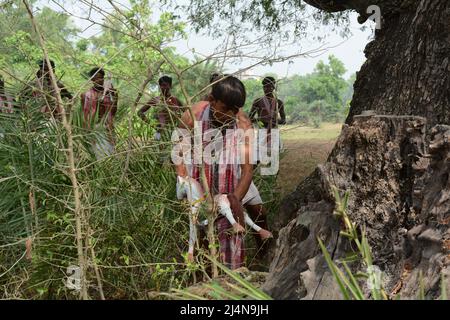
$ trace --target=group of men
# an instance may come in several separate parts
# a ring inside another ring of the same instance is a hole
[[[52,80],[51,73],[51,69],[56,75],[56,66],[53,60],[42,60],[38,61],[38,68],[35,78],[27,84],[26,88],[18,93],[18,102],[4,91],[4,81],[0,78],[0,113],[11,113],[22,110],[36,110],[50,121],[57,121],[62,119],[63,109],[62,103],[67,102],[66,112],[70,112],[74,101],[74,97],[64,84],[56,78]],[[105,80],[105,73],[102,68],[96,67],[87,72],[91,85],[87,91],[81,94],[81,101],[82,127],[87,130],[98,129],[102,128],[107,134],[96,139],[93,143],[93,150],[96,156],[99,157],[112,154],[114,150],[114,119],[117,111],[118,101],[118,94],[116,89],[112,86],[111,82]],[[55,86],[58,88],[61,101],[58,101]]]
[[[219,216],[214,222],[219,240],[219,249],[222,262],[232,270],[243,266],[245,259],[244,233],[246,225],[255,231],[255,240],[260,257],[267,253],[266,240],[272,237],[272,233],[268,231],[266,214],[260,194],[252,180],[253,174],[253,165],[250,160],[250,145],[236,143],[236,134],[239,129],[253,132],[255,123],[270,132],[286,121],[283,102],[275,96],[275,78],[267,77],[262,80],[264,96],[254,100],[249,117],[243,110],[246,98],[245,86],[238,78],[227,75],[213,74],[210,79],[210,93],[204,97],[189,110],[185,110],[180,118],[183,106],[179,99],[171,94],[172,78],[165,76],[159,79],[161,95],[152,99],[139,110],[139,115],[144,121],[148,121],[146,113],[151,107],[158,107],[155,114],[159,130],[154,138],[159,139],[167,133],[166,128],[171,124],[192,131],[196,120],[202,125],[202,144],[205,145],[211,139],[207,132],[214,129],[224,133],[219,139],[224,139],[222,145],[237,149],[244,148],[243,153],[248,156],[243,163],[232,162],[205,164],[194,166],[183,163],[174,165],[177,175],[177,195],[179,199],[187,199],[191,204],[189,247],[187,255],[191,262],[194,258],[195,243],[205,244],[205,232],[201,233],[202,241],[197,242],[198,236],[197,229],[202,230],[209,221],[197,219],[201,201],[207,199],[208,193],[216,205]],[[201,168],[205,173],[207,191],[201,183]],[[238,155],[242,150],[235,150],[230,154]],[[224,149],[218,152],[226,152]]]
[[[188,129],[194,129],[194,121],[200,122],[204,133],[215,128],[224,133],[224,145],[235,149],[233,154],[243,154],[245,159],[239,162],[203,164],[195,166],[188,166],[183,163],[174,165],[177,176],[177,195],[179,199],[187,198],[191,205],[188,259],[193,261],[195,245],[204,241],[197,242],[197,230],[209,222],[198,220],[199,203],[210,196],[218,209],[219,214],[214,223],[217,229],[221,261],[230,268],[235,269],[241,267],[245,260],[244,232],[246,224],[254,230],[256,243],[263,256],[266,251],[265,240],[272,237],[267,226],[266,214],[260,194],[252,180],[254,167],[250,159],[251,147],[249,143],[237,144],[235,134],[238,130],[253,131],[255,122],[269,131],[285,123],[284,103],[275,96],[275,78],[267,77],[262,80],[264,96],[254,101],[249,116],[243,110],[246,99],[245,85],[235,76],[214,74],[210,79],[210,93],[187,110],[178,98],[172,95],[172,78],[163,75],[159,80],[160,95],[147,102],[138,112],[142,120],[148,122],[147,112],[152,108],[157,125],[156,139],[160,140],[168,137],[169,129],[176,127]],[[97,66],[88,72],[92,86],[81,95],[81,104],[82,124],[84,129],[94,129],[100,126],[108,132],[107,140],[110,147],[107,153],[112,153],[114,142],[114,122],[118,104],[118,93],[109,80],[105,82],[105,71]],[[44,99],[39,111],[56,119],[60,118],[62,111],[55,98],[54,85],[58,85],[61,98],[73,100],[73,96],[60,81],[52,81],[50,74],[50,65],[54,73],[55,63],[44,60],[39,63],[35,84],[31,92],[31,97]],[[3,82],[0,78],[0,112],[14,113],[14,100],[5,93]],[[201,182],[201,172],[205,172],[206,184]]]

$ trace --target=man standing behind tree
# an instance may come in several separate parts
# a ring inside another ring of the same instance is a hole
[[[283,102],[277,98],[274,92],[276,88],[276,82],[274,78],[270,76],[264,78],[262,82],[263,86],[264,96],[255,100],[254,101],[249,116],[252,122],[262,123],[264,129],[267,129],[267,133],[266,144],[267,150],[271,150],[272,146],[271,142],[272,140],[272,129],[277,129],[279,124],[281,125],[286,123],[286,119]],[[279,144],[279,148],[282,149],[282,143],[278,134]],[[261,148],[257,153],[258,157],[258,162],[259,160]],[[280,114],[280,119],[278,119],[278,114]],[[259,128],[259,123],[257,127]]]
[[[98,123],[102,127],[106,129],[107,138],[97,141],[95,150],[109,155],[113,152],[114,146],[114,120],[117,110],[118,94],[109,81],[105,83],[105,73],[103,69],[97,67],[89,70],[89,76],[93,84],[93,86],[86,92],[81,95],[81,104],[83,116],[83,127],[87,129],[99,128]]]
[[[36,74],[36,83],[34,89],[33,87],[32,96],[36,99],[40,99],[44,100],[38,104],[42,104],[40,111],[46,114],[50,114],[56,118],[60,116],[62,112],[62,106],[58,105],[54,88],[51,81],[49,64],[48,66],[46,59],[38,61],[39,69]],[[61,97],[62,98],[72,99],[72,95],[61,82],[57,81],[57,85],[59,89]],[[55,63],[50,59],[50,65],[54,73],[56,72]]]
[[[154,107],[158,108],[155,111],[155,117],[158,122],[157,131],[155,138],[160,141],[161,137],[161,133],[166,131],[166,127],[172,125],[176,123],[179,116],[181,116],[181,110],[182,104],[179,99],[171,94],[172,84],[172,78],[168,76],[162,76],[158,81],[159,86],[161,95],[153,98],[147,103],[138,111],[138,115],[146,122],[149,122],[145,114],[150,108]]]
[[[5,92],[4,83],[3,79],[0,76],[0,114],[3,113],[9,114],[14,112],[14,101],[12,97]],[[3,126],[0,126],[0,138],[3,139],[5,135],[4,134],[4,130]],[[4,119],[4,118],[0,116],[0,120],[4,120]],[[9,119],[5,117],[5,121],[9,121]]]
[[[0,112],[3,113],[13,113],[14,111],[14,102],[13,98],[9,95],[6,94],[4,86],[4,82],[2,78],[0,76]]]
[[[283,102],[274,95],[275,87],[275,79],[272,77],[265,77],[262,82],[263,86],[264,96],[255,100],[253,103],[250,113],[250,118],[253,122],[258,121],[262,122],[263,126],[270,131],[270,129],[279,127],[278,126],[279,123],[281,125],[286,123],[286,119]],[[280,115],[280,119],[278,119],[278,112]],[[257,118],[255,117],[257,113]]]

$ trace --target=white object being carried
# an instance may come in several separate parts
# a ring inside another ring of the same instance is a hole
[[[178,176],[176,188],[177,198],[181,200],[186,198],[189,202],[191,206],[191,211],[189,217],[190,226],[189,247],[189,253],[193,253],[194,247],[197,237],[197,225],[202,226],[208,225],[208,220],[204,220],[200,223],[198,223],[197,216],[200,205],[205,199],[203,190],[198,181],[190,177],[182,177]],[[219,194],[214,197],[214,200],[217,204],[219,213],[226,217],[232,226],[237,223],[233,216],[227,195],[223,194]],[[262,229],[259,226],[253,222],[246,212],[244,212],[245,223],[258,233]]]
[[[102,128],[100,128],[97,124],[96,129],[100,129],[95,134],[95,140],[92,145],[92,149],[95,155],[97,160],[100,160],[106,157],[112,156],[114,154],[115,150],[114,144],[110,140],[105,132],[102,132]]]

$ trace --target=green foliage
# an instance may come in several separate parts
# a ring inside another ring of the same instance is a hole
[[[343,33],[349,33],[348,25],[349,19],[347,11],[331,13],[314,8],[306,4],[302,1],[279,1],[259,0],[239,1],[217,0],[190,0],[188,3],[180,5],[176,0],[164,0],[163,2],[167,8],[171,8],[176,13],[182,12],[188,15],[189,20],[196,31],[207,30],[213,35],[221,36],[225,34],[245,33],[250,30],[253,34],[257,31],[263,34],[267,38],[280,37],[285,37],[288,30],[298,37],[303,35],[310,29],[318,29],[323,26],[325,26],[332,30],[343,29]]]
[[[118,145],[118,156],[97,160],[92,152],[91,146],[101,132],[87,132],[79,127],[74,127],[79,182],[83,191],[83,210],[92,233],[86,236],[86,240],[96,251],[95,263],[101,266],[105,293],[109,297],[139,298],[150,287],[157,287],[162,290],[182,285],[183,277],[175,276],[184,272],[180,255],[185,248],[182,244],[187,244],[187,218],[181,205],[173,201],[175,197],[174,174],[170,166],[161,163],[158,146],[144,136],[135,135],[141,142],[135,146],[129,167],[132,174],[125,180],[121,180],[125,159],[121,153],[123,146]],[[29,101],[30,111],[23,114],[3,114],[0,120],[4,135],[0,142],[1,149],[9,152],[2,152],[0,158],[0,176],[8,178],[1,183],[1,191],[9,196],[0,199],[0,245],[13,243],[33,236],[32,260],[19,259],[23,253],[23,246],[10,246],[0,252],[0,274],[18,260],[19,264],[0,280],[0,285],[11,290],[3,291],[6,298],[12,291],[16,297],[43,298],[75,298],[74,293],[65,287],[65,273],[68,266],[77,264],[75,242],[75,223],[73,215],[71,182],[65,172],[65,157],[64,152],[65,136],[59,124],[50,122],[40,113],[38,108],[32,108],[34,101]],[[152,266],[174,260],[173,264],[162,271],[157,269],[152,274]],[[96,282],[92,270],[88,268],[88,281]],[[27,279],[15,286],[14,278]],[[92,290],[92,297],[98,297],[98,292]],[[88,257],[92,265],[94,257]]]
[[[99,265],[106,298],[143,298],[147,289],[156,287],[162,290],[185,285],[189,279],[181,257],[187,246],[188,228],[186,210],[175,198],[175,175],[170,165],[161,160],[161,149],[152,139],[155,125],[144,123],[133,114],[133,133],[132,156],[127,163],[128,131],[126,118],[150,67],[163,58],[157,47],[182,32],[182,24],[175,22],[173,15],[165,14],[154,24],[149,18],[152,14],[146,1],[134,1],[131,10],[123,13],[129,18],[129,24],[115,24],[116,33],[107,28],[97,37],[79,40],[74,36],[78,31],[71,25],[69,16],[46,8],[36,10],[36,20],[41,25],[50,57],[56,64],[56,74],[76,97],[73,102],[67,101],[65,106],[71,113],[77,179],[80,186],[82,210],[91,233],[85,235],[84,245],[95,248],[95,257],[86,249],[89,267],[87,271],[91,297],[100,298],[93,266]],[[65,284],[67,267],[78,264],[75,236],[74,201],[73,187],[68,175],[66,154],[67,138],[60,121],[50,121],[40,110],[45,100],[31,95],[37,60],[42,59],[42,52],[21,1],[14,1],[0,13],[0,41],[6,45],[0,48],[0,67],[6,82],[6,92],[15,98],[17,110],[14,114],[0,114],[2,136],[0,163],[1,191],[4,196],[0,200],[0,286],[5,289],[1,294],[1,298],[77,298],[78,293],[67,288]],[[95,65],[106,65],[105,69],[114,75],[114,86],[119,90],[119,110],[116,122],[117,132],[117,152],[115,156],[99,159],[95,157],[92,146],[105,132],[101,130],[88,131],[81,126],[81,114],[79,96],[89,85],[86,72]],[[181,68],[186,68],[191,62],[175,55],[171,47],[160,49]],[[26,239],[32,239],[31,261],[24,257],[24,244]],[[137,39],[145,33],[152,35],[141,42]],[[130,173],[123,179],[123,170],[127,165]],[[165,64],[161,72],[174,71]],[[48,100],[52,105],[55,99],[48,95]],[[163,265],[164,272],[154,266]],[[141,24],[138,29],[131,21]],[[140,29],[141,35],[131,32]],[[210,69],[199,63],[199,68]],[[145,92],[142,100],[149,99]],[[167,261],[173,261],[167,268]]]

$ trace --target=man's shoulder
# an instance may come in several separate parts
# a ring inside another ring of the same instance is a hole
[[[204,110],[209,104],[209,102],[207,101],[200,101],[192,105],[192,110],[197,120],[198,119],[199,119],[201,115],[201,114]]]
[[[205,109],[209,104],[209,102],[205,101],[200,101],[189,107],[191,108],[191,112],[190,110],[188,110],[189,106],[186,107],[187,110],[184,113],[181,120],[181,124],[183,127],[192,128],[194,127],[194,120],[198,121],[200,120],[202,114]],[[193,113],[194,117],[193,120],[192,115]]]
[[[86,95],[93,91],[96,91],[91,87],[89,88],[80,94],[82,95]]]
[[[94,88],[90,88],[88,89],[82,93],[80,95],[81,98],[88,97],[92,97],[93,94],[95,94],[95,90],[92,89]]]

